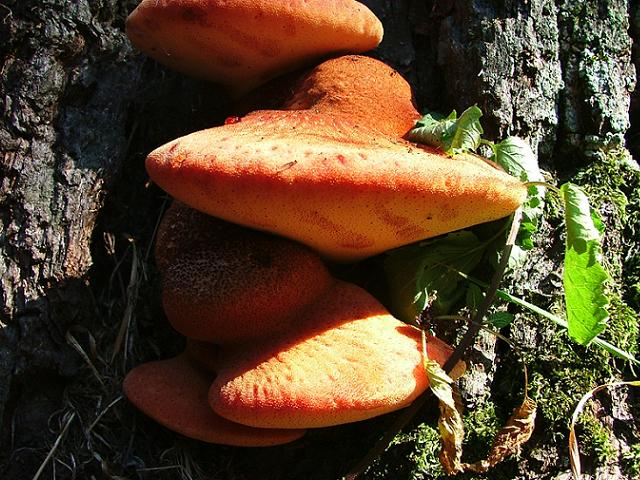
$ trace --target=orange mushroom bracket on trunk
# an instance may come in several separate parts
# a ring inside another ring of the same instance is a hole
[[[393,318],[379,302],[362,288],[331,277],[315,252],[290,240],[240,227],[198,212],[175,202],[164,216],[157,236],[156,261],[161,274],[165,308],[172,325],[189,336],[185,353],[173,359],[143,364],[132,370],[125,380],[124,391],[133,404],[160,423],[184,435],[209,442],[254,446],[283,443],[297,439],[308,429],[368,419],[404,407],[429,386],[423,366],[420,331]],[[451,353],[451,348],[434,338],[429,338],[431,355],[442,364]],[[461,362],[452,375],[459,375],[464,366]]]
[[[383,35],[382,25],[371,11],[355,0],[306,0],[280,1],[258,0],[143,0],[127,19],[126,28],[128,36],[136,47],[148,55],[171,68],[196,77],[220,83],[237,95],[247,92],[256,86],[284,73],[309,65],[323,57],[344,53],[359,53],[374,49],[380,42]]]
[[[275,233],[298,241],[315,249],[324,256],[339,261],[354,261],[378,254],[389,249],[509,215],[525,200],[527,190],[522,183],[479,157],[468,155],[451,157],[366,128],[344,117],[304,110],[291,111],[259,111],[248,115],[236,123],[213,128],[182,137],[157,149],[148,156],[146,165],[151,178],[169,194],[196,209],[238,224]]]
[[[422,359],[420,331],[394,318],[368,293],[355,285],[339,282],[307,310],[300,324],[282,336],[245,348],[230,350],[219,361],[219,372],[209,391],[209,400],[213,411],[230,420],[259,428],[316,428],[364,420],[406,407],[428,387],[428,381]],[[453,350],[438,339],[429,336],[430,355],[442,365]],[[464,364],[460,361],[452,374],[456,379],[464,370]]]

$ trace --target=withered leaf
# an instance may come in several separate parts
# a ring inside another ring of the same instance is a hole
[[[527,395],[523,402],[516,410],[503,428],[496,436],[487,459],[471,464],[462,464],[463,471],[472,471],[478,473],[484,473],[511,455],[518,452],[520,448],[531,436],[534,429],[537,406],[536,402]]]
[[[440,462],[447,474],[454,475],[463,471],[461,459],[462,453],[462,445],[464,437],[464,426],[462,418],[462,404],[459,393],[454,387],[452,380],[443,370],[438,363],[428,358],[426,339],[423,331],[423,364],[429,380],[430,388],[439,401],[440,416],[438,422],[439,430],[442,441],[442,448],[439,455]]]
[[[440,410],[440,414],[438,422],[439,429],[442,441],[442,447],[439,456],[440,463],[445,471],[448,475],[455,475],[464,471],[463,465],[461,461],[462,451],[462,445],[464,437],[464,426],[462,418],[462,405],[459,392],[455,386],[450,386],[454,403],[453,408],[447,403],[440,400],[439,404]]]

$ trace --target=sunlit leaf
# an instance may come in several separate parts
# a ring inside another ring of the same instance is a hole
[[[605,292],[605,285],[610,277],[600,262],[601,255],[600,230],[594,221],[588,199],[582,190],[576,185],[565,183],[560,189],[565,206],[566,242],[563,279],[567,314],[568,332],[571,338],[584,346],[604,330],[609,316],[606,307],[609,302]]]
[[[457,121],[455,130],[448,151],[454,154],[476,150],[480,144],[483,129],[479,120],[482,115],[482,111],[476,106],[472,106],[465,110],[461,115]]]
[[[491,158],[509,173],[524,182],[543,182],[544,178],[539,167],[537,157],[533,152],[528,142],[518,137],[511,136],[493,146],[495,155]],[[544,210],[545,187],[533,185],[528,188],[528,198],[522,206],[522,218],[518,240],[518,245],[525,250],[530,250],[534,246],[531,237],[537,230]]]
[[[439,148],[449,154],[456,154],[476,150],[480,144],[483,130],[479,120],[483,112],[476,106],[472,106],[464,111],[459,118],[454,110],[447,118],[431,111],[422,117],[408,135],[409,140]]]
[[[449,150],[456,129],[457,119],[457,115],[455,109],[447,118],[442,115],[435,112],[429,112],[416,122],[415,127],[408,133],[408,139],[415,142],[426,144],[445,151]]]

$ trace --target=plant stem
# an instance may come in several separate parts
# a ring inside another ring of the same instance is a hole
[[[512,295],[507,292],[498,289],[496,292],[497,297],[508,302],[516,304],[542,316],[562,327],[568,330],[568,325],[566,320],[520,298]],[[604,349],[613,355],[640,366],[640,361],[631,354],[623,350],[607,341],[597,336],[592,339],[592,343],[597,346]],[[488,284],[463,273],[458,272],[462,277],[483,288],[489,288]]]

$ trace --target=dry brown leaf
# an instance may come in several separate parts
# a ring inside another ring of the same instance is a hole
[[[534,429],[537,406],[536,402],[527,395],[523,402],[515,411],[504,427],[496,436],[493,442],[492,447],[487,459],[471,464],[462,464],[464,471],[472,471],[478,473],[484,473],[511,455],[518,452],[520,448],[531,436]]]
[[[464,437],[464,426],[462,416],[462,404],[459,392],[455,386],[450,385],[454,402],[454,408],[441,400],[439,403],[440,411],[440,416],[438,422],[439,429],[442,441],[442,447],[439,456],[440,463],[445,471],[448,475],[455,475],[464,471],[461,460],[462,452],[462,445]]]
[[[442,448],[439,455],[439,460],[447,474],[454,475],[463,472],[461,459],[462,453],[462,445],[464,437],[464,426],[462,418],[462,404],[459,392],[455,387],[452,380],[436,361],[429,359],[425,332],[422,331],[423,364],[429,380],[430,388],[439,401],[440,415],[438,421],[439,430],[442,441]]]

